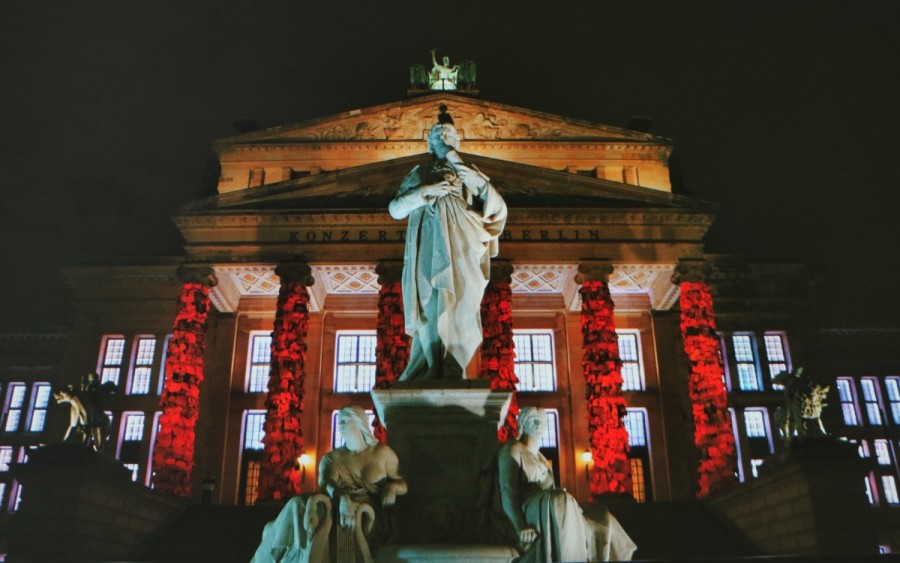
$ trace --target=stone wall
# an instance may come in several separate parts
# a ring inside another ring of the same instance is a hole
[[[802,444],[785,455],[767,461],[759,477],[709,499],[709,505],[727,517],[767,554],[876,554],[877,541],[871,521],[871,512],[866,499],[863,480],[865,472],[853,445],[824,440]]]
[[[16,479],[23,485],[21,507],[13,520],[8,561],[92,560],[128,558],[163,525],[171,521],[185,509],[185,503],[173,497],[159,494],[131,481],[129,472],[111,457],[90,452],[79,446],[51,446],[32,453],[29,463],[14,468]]]

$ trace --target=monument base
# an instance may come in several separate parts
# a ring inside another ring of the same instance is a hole
[[[371,394],[380,419],[387,429],[389,443],[399,457],[401,470],[409,486],[409,493],[397,501],[401,544],[445,544],[478,543],[478,505],[483,470],[487,468],[498,448],[497,433],[510,404],[511,392],[490,390],[488,381],[479,380],[445,381],[437,380],[424,384],[402,383],[389,390],[373,390]]]

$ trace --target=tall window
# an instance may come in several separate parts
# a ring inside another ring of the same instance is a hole
[[[0,472],[9,472],[11,464],[13,460],[13,448],[10,446],[0,446]]]
[[[758,373],[752,335],[745,333],[740,333],[732,335],[732,344],[734,356],[738,377],[738,382],[740,390],[745,391],[757,391],[761,390],[760,378]]]
[[[645,385],[639,340],[640,332],[636,331],[617,330],[618,344],[619,352],[622,364],[623,391],[644,391]]]
[[[42,432],[44,429],[47,409],[51,392],[51,387],[49,383],[34,383],[32,387],[32,398],[31,415],[28,424],[28,432]]]
[[[376,338],[374,331],[363,333],[338,333],[337,339],[335,369],[335,392],[342,393],[360,393],[370,391],[375,384],[375,360]]]
[[[22,414],[25,402],[26,392],[26,387],[24,383],[10,383],[7,387],[5,413],[4,432],[15,432],[19,430],[21,424]]]
[[[869,423],[874,426],[880,426],[883,424],[881,414],[881,409],[880,400],[878,394],[876,378],[865,377],[860,380],[865,409]]]
[[[761,408],[747,408],[744,412],[745,433],[749,450],[748,454],[750,470],[753,477],[758,477],[758,468],[762,465],[764,458],[773,453],[773,447],[767,409]]]
[[[900,425],[900,377],[893,376],[885,378],[885,386],[892,420],[895,425]]]
[[[152,368],[156,347],[156,338],[151,336],[143,336],[137,338],[132,369],[131,383],[129,391],[130,394],[147,394],[149,391],[152,373]]]
[[[628,436],[629,448],[628,455],[632,476],[632,496],[639,502],[645,502],[651,500],[650,489],[650,471],[649,438],[646,409],[630,408],[623,420]]]
[[[264,435],[263,427],[265,419],[266,411],[262,410],[249,410],[244,412],[244,424],[242,440],[241,472],[240,487],[242,504],[253,505],[256,501],[258,494],[258,485],[263,446],[262,440]]]
[[[161,352],[160,370],[157,388],[157,394],[161,396],[165,382],[165,369],[169,344],[172,338],[173,334],[167,334],[164,339],[163,346]]]
[[[556,387],[553,338],[552,331],[524,331],[514,330],[513,339],[516,357],[514,361],[514,369],[519,381],[516,389],[521,392],[538,391],[554,391]]]
[[[557,409],[545,409],[548,420],[548,427],[541,441],[540,451],[551,464],[554,475],[555,484],[560,487],[560,470],[559,447],[559,415]]]
[[[122,414],[118,458],[122,463],[132,471],[132,479],[137,482],[140,460],[140,453],[141,443],[144,436],[145,414],[142,412],[126,412]]]
[[[843,419],[846,426],[859,426],[858,409],[853,384],[852,378],[841,377],[836,380],[839,399],[840,400]]]
[[[771,332],[766,332],[764,338],[765,357],[768,365],[769,377],[770,379],[782,372],[789,371],[790,367],[789,368],[786,350],[786,339],[783,333]]]
[[[256,332],[251,334],[248,355],[248,368],[246,382],[246,389],[248,393],[259,393],[267,390],[270,369],[271,353],[271,344],[272,340],[271,333]]]
[[[125,337],[117,335],[106,335],[102,345],[98,371],[100,372],[101,382],[105,382],[109,381],[118,384],[120,377],[124,355],[125,343]]]

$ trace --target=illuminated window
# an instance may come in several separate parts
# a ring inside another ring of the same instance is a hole
[[[132,471],[132,479],[137,482],[141,455],[141,447],[144,434],[145,413],[141,412],[124,412],[121,419],[120,436],[118,447],[117,458],[127,467]]]
[[[248,393],[256,393],[265,392],[267,389],[270,371],[271,353],[271,344],[272,340],[271,333],[260,333],[251,333],[248,355],[248,368],[246,382],[246,389]]]
[[[874,496],[873,489],[870,476],[866,476],[864,480],[865,486],[865,490],[868,502],[872,506],[876,505],[876,500]]]
[[[262,450],[264,446],[262,441],[264,434],[264,426],[266,411],[260,410],[251,410],[245,412],[244,438],[243,442],[245,450]]]
[[[173,335],[169,334],[165,337],[161,354],[159,380],[157,388],[157,394],[161,395],[165,384],[165,369],[169,345]]]
[[[109,381],[118,384],[121,372],[125,346],[125,337],[114,335],[108,335],[104,337],[101,351],[98,371],[100,372],[101,382],[105,382]]]
[[[877,389],[875,379],[866,377],[861,379],[862,394],[866,412],[869,423],[874,426],[880,426],[883,424],[881,414],[881,407]]]
[[[338,448],[344,445],[344,439],[339,430],[338,425],[338,418],[339,410],[334,410],[332,416],[332,449]],[[365,410],[367,416],[370,430],[371,431],[375,416],[374,411],[370,409]]]
[[[892,419],[894,424],[900,425],[900,377],[893,376],[885,378],[885,386],[887,393],[888,401]]]
[[[743,410],[744,428],[744,440],[735,434],[739,460],[745,457],[749,466],[740,468],[739,477],[742,481],[748,470],[750,475],[757,477],[759,468],[767,456],[774,452],[774,447],[771,436],[771,431],[767,409],[760,407],[753,407]],[[740,453],[743,444],[747,451]],[[738,421],[732,421],[736,428]]]
[[[860,440],[858,447],[858,452],[861,459],[869,458],[871,454],[870,454],[868,442],[865,440]]]
[[[32,402],[31,415],[28,424],[28,432],[42,432],[44,429],[47,409],[51,392],[51,387],[49,383],[35,383],[32,387]]]
[[[335,369],[335,392],[342,393],[361,393],[370,391],[375,384],[375,353],[377,340],[374,331],[363,333],[339,333],[337,339]]]
[[[859,426],[859,420],[857,414],[857,408],[856,399],[854,391],[852,378],[837,378],[837,387],[844,423],[848,426]]]
[[[134,363],[132,369],[131,385],[129,391],[130,394],[147,394],[149,391],[152,373],[152,368],[156,347],[156,337],[139,337],[135,345]]]
[[[0,472],[8,472],[10,469],[10,464],[12,463],[13,455],[13,448],[10,446],[0,446]]]
[[[900,498],[898,498],[897,484],[894,476],[890,475],[882,475],[881,477],[884,494],[884,499],[888,504],[895,505],[900,504]]]
[[[761,390],[761,386],[757,369],[756,360],[754,351],[753,340],[750,334],[741,333],[732,335],[732,343],[738,376],[739,386],[740,390],[745,391],[757,391]]]
[[[650,499],[650,474],[649,439],[646,409],[627,409],[627,415],[622,419],[628,434],[629,449],[627,454],[630,460],[632,475],[632,494],[637,502],[645,502]]]
[[[631,331],[617,330],[618,344],[619,353],[622,364],[621,372],[623,380],[623,391],[643,391],[645,388],[638,331]]]
[[[136,482],[138,479],[139,468],[139,464],[135,463],[123,463],[123,466],[127,468],[132,474],[132,481]]]
[[[244,491],[243,500],[245,505],[253,505],[257,499],[258,495],[258,484],[260,475],[261,465],[260,461],[249,460],[246,465],[243,490]]]
[[[516,357],[514,361],[514,370],[518,378],[517,390],[521,392],[554,391],[556,387],[553,338],[552,332],[546,331],[514,331],[513,338]]]
[[[767,333],[764,335],[765,355],[768,365],[770,379],[783,372],[789,371],[789,367],[787,358],[785,341],[787,341],[783,333]],[[772,386],[780,389],[783,386]]]
[[[10,383],[7,387],[4,430],[6,432],[15,432],[19,430],[21,421],[23,408],[25,403],[26,391],[26,386],[22,383]]]
[[[123,418],[124,424],[122,439],[125,442],[141,441],[143,439],[145,415],[142,413],[125,413]]]
[[[760,410],[755,410],[747,409],[745,412],[745,421],[747,436],[751,438],[767,438],[768,436],[767,425],[764,412]]]
[[[876,439],[874,442],[874,448],[876,461],[880,465],[890,465],[892,464],[889,444],[887,440],[881,439]]]

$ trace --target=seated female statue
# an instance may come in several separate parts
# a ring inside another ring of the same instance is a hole
[[[601,523],[585,517],[576,500],[563,489],[556,488],[549,462],[539,451],[541,439],[547,429],[547,415],[543,409],[527,407],[521,410],[518,419],[519,437],[503,445],[497,455],[497,463],[492,476],[493,488],[491,503],[492,523],[497,535],[515,544],[522,553],[521,563],[534,562],[630,560],[636,547],[615,518],[607,512]]]

